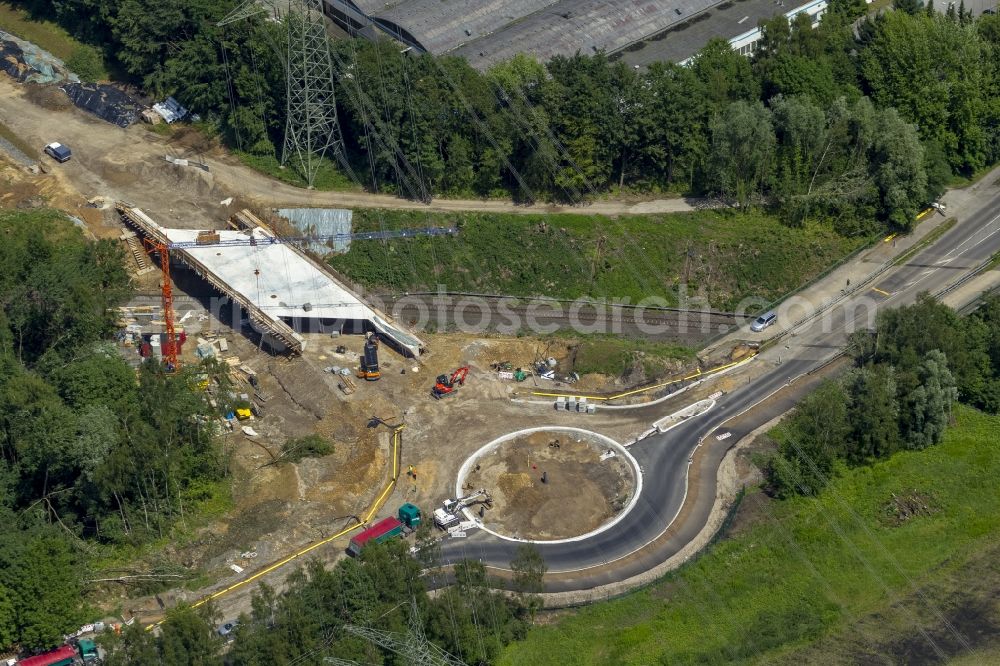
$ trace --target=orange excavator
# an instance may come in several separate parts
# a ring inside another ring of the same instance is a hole
[[[437,400],[452,395],[457,392],[460,386],[464,385],[465,380],[469,372],[469,367],[461,367],[454,372],[450,377],[442,374],[437,377],[435,385],[432,390],[432,394]]]

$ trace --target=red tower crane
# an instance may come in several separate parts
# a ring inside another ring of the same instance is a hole
[[[165,324],[165,338],[162,343],[162,351],[164,362],[168,372],[175,372],[180,369],[179,360],[179,345],[175,328],[172,289],[172,284],[170,272],[169,248],[165,245],[145,238],[144,243],[150,252],[156,252],[160,258],[161,275],[162,283],[161,289],[162,305]]]

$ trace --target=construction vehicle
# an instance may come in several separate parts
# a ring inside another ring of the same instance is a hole
[[[75,646],[84,664],[90,664],[99,663],[101,659],[99,651],[94,641],[87,638],[81,638],[79,639],[71,639],[70,644]]]
[[[418,507],[410,503],[405,503],[398,508],[397,517],[388,517],[383,519],[351,538],[346,552],[350,555],[355,557],[359,555],[364,547],[372,543],[382,543],[399,536],[403,536],[410,533],[419,526],[421,519],[421,512]]]
[[[437,400],[454,394],[464,383],[469,371],[469,367],[465,366],[458,369],[450,376],[444,375],[439,375],[436,380],[436,383],[432,390],[432,394]]]
[[[20,666],[71,666],[76,663],[78,652],[72,645],[66,644],[44,653],[22,659],[16,662]]]
[[[378,358],[378,350],[379,342],[376,334],[371,333],[366,340],[360,367],[357,373],[358,377],[367,381],[377,381],[381,376]]]
[[[441,508],[434,510],[434,524],[442,529],[447,530],[461,523],[460,512],[464,509],[475,504],[483,504],[488,508],[492,506],[492,499],[489,493],[484,489],[480,489],[466,496],[455,499],[448,499],[443,502]]]
[[[420,508],[413,504],[408,502],[399,507],[397,517],[405,526],[411,530],[415,530],[421,523],[422,514]]]
[[[388,517],[383,519],[351,538],[349,545],[346,552],[350,555],[356,557],[360,554],[363,548],[372,543],[382,543],[403,534],[404,524],[395,517]]]

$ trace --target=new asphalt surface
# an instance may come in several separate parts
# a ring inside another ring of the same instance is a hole
[[[789,409],[818,382],[817,371],[838,354],[851,331],[872,326],[877,311],[912,303],[920,292],[936,293],[964,277],[1000,250],[1000,193],[994,187],[983,197],[981,205],[930,246],[844,298],[822,314],[793,329],[754,362],[774,363],[772,371],[720,398],[714,409],[665,433],[642,440],[629,449],[642,468],[644,483],[640,499],[630,513],[611,529],[579,542],[537,545],[547,564],[546,592],[590,589],[602,584],[625,580],[662,562],[694,538],[706,524],[714,502],[718,466],[728,449],[743,436]],[[476,559],[494,568],[507,569],[518,545],[477,530],[467,538],[445,539],[442,543],[442,562],[451,563],[464,559]],[[689,462],[698,446],[707,446],[696,484],[689,489]],[[733,434],[722,441],[715,437],[726,430]],[[567,515],[572,517],[573,506],[566,506]]]

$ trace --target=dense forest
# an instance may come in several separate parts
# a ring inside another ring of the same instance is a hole
[[[119,248],[109,241],[91,242],[65,217],[54,211],[0,212],[0,373],[0,522],[6,527],[0,547],[0,649],[15,644],[27,649],[50,647],[84,621],[82,591],[92,557],[102,545],[138,545],[163,535],[189,506],[199,501],[222,472],[203,394],[192,389],[192,372],[213,372],[207,365],[168,377],[157,364],[144,364],[136,373],[115,349],[116,307],[130,295],[130,283]]]
[[[765,468],[772,492],[781,498],[796,494],[812,495],[822,490],[841,465],[865,465],[901,450],[918,450],[939,443],[950,420],[953,402],[959,401],[992,414],[1000,413],[1000,296],[992,296],[970,316],[964,318],[924,293],[915,305],[881,312],[874,330],[862,330],[853,334],[848,348],[856,366],[838,381],[829,382],[806,398],[779,432],[778,452],[760,463]]]
[[[542,65],[523,55],[482,74],[455,57],[401,55],[392,44],[340,39],[331,45],[337,76],[339,114],[352,173],[367,187],[418,198],[433,194],[511,196],[521,200],[554,199],[576,202],[616,188],[721,195],[744,207],[761,201],[778,207],[792,223],[808,216],[834,220],[845,234],[868,230],[878,220],[906,228],[923,205],[937,197],[953,174],[968,176],[1000,160],[1000,17],[928,11],[912,0],[874,18],[860,19],[867,7],[861,0],[833,0],[818,29],[802,14],[790,23],[783,15],[763,23],[764,38],[751,60],[735,54],[722,39],[712,41],[685,67],[663,62],[641,72],[601,54],[556,58]],[[20,0],[31,12],[57,20],[82,39],[99,46],[126,77],[157,96],[173,94],[216,126],[232,147],[248,154],[274,157],[284,126],[282,73],[269,48],[281,26],[260,19],[218,28],[214,24],[238,4],[233,0],[66,0],[56,3]]]

